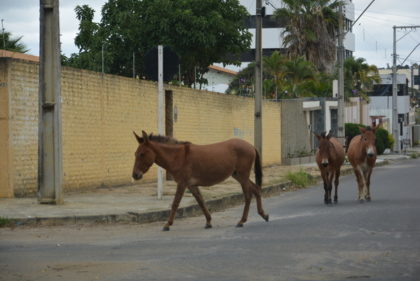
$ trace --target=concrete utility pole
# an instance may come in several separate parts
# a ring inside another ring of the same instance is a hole
[[[2,31],[3,48],[4,50],[6,49],[5,38],[5,30],[3,25],[4,19],[1,19]]]
[[[344,35],[343,24],[343,8],[341,4],[339,7],[339,21],[338,52],[338,109],[337,124],[338,129],[337,136],[340,141],[344,144],[345,136],[345,128],[344,124],[345,120],[344,113],[344,59],[344,52],[343,39]]]
[[[38,200],[40,203],[61,204],[63,200],[62,193],[62,153],[61,130],[61,74],[60,51],[59,12],[59,0],[40,0],[40,55],[39,78],[39,123],[38,183]]]
[[[397,84],[397,67],[396,62],[397,58],[396,45],[397,41],[396,36],[396,29],[413,29],[420,28],[420,26],[393,26],[393,56],[392,79],[392,128],[393,136],[395,141],[393,151],[400,153],[401,147],[399,137],[398,118],[397,91],[398,93]],[[417,46],[413,50],[414,50]],[[405,61],[408,57],[404,61]]]
[[[260,157],[262,157],[262,0],[256,0],[256,35],[255,50],[256,54],[255,75],[255,91],[254,130],[254,145],[260,154]]]
[[[158,49],[158,119],[158,134],[165,135],[165,124],[164,115],[165,101],[164,97],[163,76],[163,46],[159,44]],[[165,170],[158,166],[157,185],[157,198],[162,200],[164,186],[165,174]]]

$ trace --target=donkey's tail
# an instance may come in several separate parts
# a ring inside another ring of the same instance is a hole
[[[255,149],[256,153],[255,163],[254,165],[255,181],[257,186],[261,187],[262,183],[262,179],[263,175],[261,161],[259,153],[257,149]]]

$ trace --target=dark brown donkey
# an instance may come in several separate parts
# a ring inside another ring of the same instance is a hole
[[[332,202],[331,196],[332,190],[332,184],[334,179],[335,191],[334,198],[334,202],[337,203],[338,199],[337,191],[339,183],[340,170],[345,158],[345,153],[343,147],[339,141],[335,138],[331,136],[331,130],[327,136],[325,131],[319,135],[315,134],[315,135],[319,141],[319,147],[316,154],[316,161],[320,170],[324,185],[325,194],[324,195],[324,204],[331,204]]]
[[[350,142],[349,147],[347,153],[348,158],[352,166],[357,179],[358,187],[358,198],[360,202],[369,201],[371,200],[370,191],[370,181],[372,170],[375,164],[376,160],[376,148],[375,144],[376,138],[375,134],[377,126],[364,128],[359,127],[361,134],[354,137]]]
[[[241,227],[247,220],[252,194],[256,197],[258,212],[267,222],[269,217],[263,210],[261,198],[262,169],[258,152],[252,145],[240,139],[232,139],[214,144],[204,145],[197,145],[187,142],[179,142],[174,139],[169,137],[148,135],[142,130],[142,138],[134,133],[139,145],[135,154],[135,162],[132,175],[135,180],[141,179],[144,173],[146,173],[153,163],[167,170],[173,177],[177,185],[176,193],[173,202],[169,218],[163,229],[167,231],[173,223],[176,212],[182,197],[186,188],[188,188],[196,199],[206,218],[206,223],[205,228],[211,228],[211,215],[206,207],[200,192],[197,186],[211,186],[221,182],[231,176],[237,180],[241,185],[245,199],[245,205],[242,217],[236,226]],[[253,164],[256,180],[256,184],[249,179]]]

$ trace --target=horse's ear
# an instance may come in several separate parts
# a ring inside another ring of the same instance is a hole
[[[321,138],[322,137],[315,132],[312,132],[316,137],[318,140],[319,142]]]
[[[366,130],[364,127],[359,127],[360,132],[363,134],[367,131]]]
[[[332,137],[332,131],[331,129],[326,137],[328,140]]]
[[[373,124],[372,126],[372,130],[375,132],[378,128],[382,127],[383,123],[382,125],[382,119],[381,121],[380,119],[379,124]]]
[[[135,132],[134,130],[133,133],[139,144],[140,144],[144,143],[144,139],[138,136]]]
[[[148,143],[149,142],[149,138],[146,132],[142,130],[142,135],[145,143]]]

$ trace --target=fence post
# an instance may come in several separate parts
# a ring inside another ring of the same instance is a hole
[[[61,134],[61,75],[59,21],[59,0],[40,0],[40,56],[39,79],[39,121],[38,184],[38,200],[40,203],[55,204],[62,204],[62,151]]]

